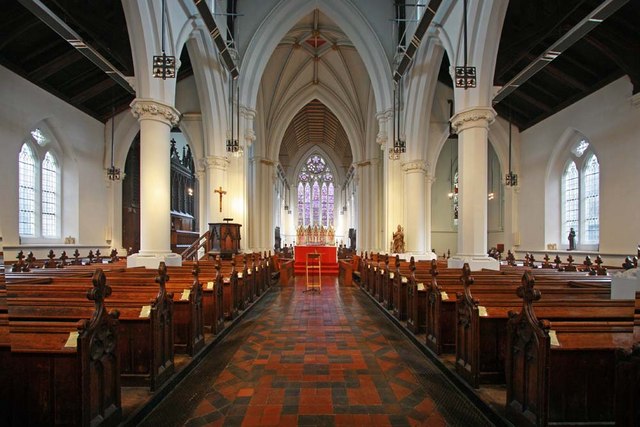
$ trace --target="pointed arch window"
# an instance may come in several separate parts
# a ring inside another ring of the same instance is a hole
[[[586,139],[579,139],[570,150],[569,158],[562,175],[562,189],[561,193],[562,199],[562,232],[561,241],[565,242],[572,227],[576,234],[575,240],[580,250],[580,245],[597,245],[599,241],[599,174],[600,168],[598,160],[589,143]]]
[[[32,149],[25,143],[23,145],[19,155],[19,232],[20,236],[35,236],[35,220],[36,214],[35,210],[36,202],[36,160]]]
[[[318,154],[313,154],[307,159],[298,176],[298,226],[322,226],[326,227],[333,226],[334,214],[334,176],[323,157]],[[304,187],[304,198],[302,199],[301,194]]]
[[[58,234],[57,230],[58,206],[57,200],[58,200],[57,192],[58,182],[58,168],[57,161],[49,151],[42,162],[42,182],[41,189],[42,211],[42,233],[43,237],[56,237]]]
[[[584,171],[584,185],[585,189],[584,194],[585,232],[585,243],[599,243],[599,165],[596,155],[591,155],[587,161]]]
[[[40,238],[57,238],[61,235],[60,226],[61,199],[60,195],[61,183],[61,170],[60,163],[52,148],[55,144],[45,131],[37,128],[30,132],[29,138],[22,146],[18,156],[18,229],[20,238],[35,239],[31,242],[36,242]]]

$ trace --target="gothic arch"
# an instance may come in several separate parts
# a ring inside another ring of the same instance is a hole
[[[383,111],[389,108],[392,102],[391,89],[391,74],[388,60],[380,42],[361,12],[349,0],[302,0],[294,2],[281,0],[271,11],[263,21],[251,40],[244,54],[240,79],[241,96],[242,104],[254,109],[255,107],[262,76],[271,55],[282,38],[298,21],[315,9],[319,9],[340,27],[353,43],[368,70],[375,97],[377,111]]]

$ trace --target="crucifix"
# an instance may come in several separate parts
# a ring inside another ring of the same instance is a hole
[[[227,193],[227,191],[223,191],[222,187],[220,185],[219,189],[214,190],[215,193],[219,193],[219,211],[222,212],[222,199],[223,195]]]

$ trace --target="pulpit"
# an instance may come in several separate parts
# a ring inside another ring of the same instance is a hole
[[[210,248],[209,255],[214,256],[219,254],[222,259],[231,259],[233,255],[240,252],[240,242],[241,238],[240,231],[241,224],[227,222],[222,223],[209,223],[210,239]]]

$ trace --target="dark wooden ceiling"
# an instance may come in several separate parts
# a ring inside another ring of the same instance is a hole
[[[522,130],[526,129],[623,75],[629,76],[636,94],[640,89],[640,0],[630,0],[627,4],[494,107],[503,118],[511,115],[513,122]],[[0,64],[6,67],[104,123],[112,114],[112,107],[116,113],[126,109],[133,97],[24,7],[16,0],[5,0],[0,18]],[[602,2],[598,0],[511,0],[504,23],[494,79],[495,86],[503,85]],[[121,0],[46,0],[45,4],[103,56],[127,77],[134,74],[131,51]],[[192,74],[187,49],[182,49],[179,79]],[[451,79],[441,73],[441,80],[451,85]]]
[[[631,0],[616,12],[573,45],[494,107],[500,116],[509,117],[522,130],[528,128],[624,75],[628,75],[633,85],[633,93],[640,91],[640,0]],[[504,24],[497,58],[494,85],[501,86],[505,84],[603,2],[598,0],[565,1],[551,0],[510,0],[506,18]]]

